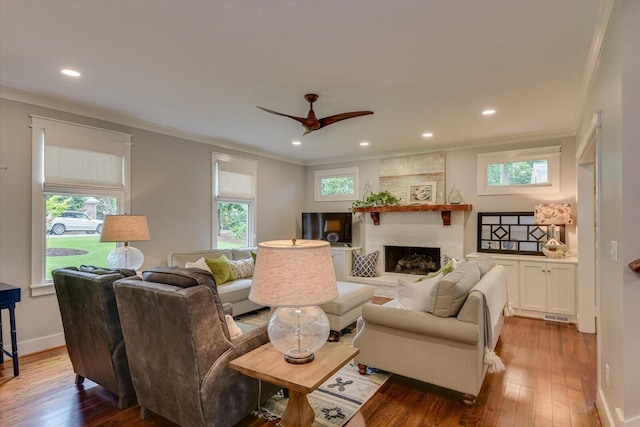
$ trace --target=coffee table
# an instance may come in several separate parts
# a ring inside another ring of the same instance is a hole
[[[275,349],[270,342],[230,362],[230,367],[246,375],[289,389],[289,400],[282,417],[282,425],[286,427],[310,427],[315,418],[315,414],[306,396],[318,387],[354,357],[358,354],[359,349],[337,343],[328,343],[315,352],[315,360],[306,364],[291,364],[285,361],[283,353]]]

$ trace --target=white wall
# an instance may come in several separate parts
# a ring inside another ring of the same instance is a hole
[[[599,247],[598,260],[600,268],[599,283],[600,305],[598,338],[599,356],[598,406],[605,425],[616,426],[640,426],[640,371],[637,366],[640,353],[640,334],[637,329],[640,324],[640,277],[627,267],[628,263],[640,256],[640,228],[638,224],[640,208],[640,169],[637,164],[640,157],[640,85],[640,61],[637,43],[640,38],[640,3],[626,0],[616,3],[609,22],[596,76],[589,94],[577,135],[578,142],[583,140],[595,111],[602,111],[601,145],[599,151],[600,198]],[[618,242],[618,261],[613,261],[609,253],[612,241]],[[609,366],[609,385],[604,373]]]
[[[305,167],[196,142],[5,99],[0,99],[0,164],[7,165],[9,169],[0,171],[0,281],[22,287],[22,300],[16,307],[17,331],[20,355],[64,344],[61,321],[55,295],[30,297],[31,213],[31,145],[30,114],[39,115],[133,134],[132,160],[131,213],[147,214],[151,236],[151,241],[135,243],[145,254],[144,267],[166,263],[166,256],[172,251],[204,249],[211,247],[212,223],[212,208],[211,151],[218,151],[258,160],[257,241],[294,237],[299,216],[305,201]],[[7,312],[3,310],[3,332],[5,337],[9,337]]]
[[[471,149],[451,150],[446,152],[446,195],[450,191],[455,183],[462,194],[465,202],[473,205],[473,211],[464,212],[464,254],[477,250],[477,212],[516,211],[533,211],[536,203],[557,202],[569,203],[575,206],[576,194],[575,138],[565,138],[561,140],[549,140],[516,144],[505,146],[489,146]],[[480,153],[554,145],[561,145],[561,176],[560,193],[552,194],[508,195],[480,196],[476,195],[476,176],[477,154]],[[368,160],[359,163],[355,162],[309,167],[307,174],[307,202],[305,207],[306,211],[345,211],[351,206],[351,202],[313,202],[313,171],[317,170],[355,166],[360,166],[360,188],[368,180],[374,193],[378,191],[378,180],[379,160]],[[567,242],[571,251],[577,252],[576,225],[567,225],[566,232],[568,237]],[[364,241],[363,221],[354,225],[354,235],[358,232],[358,240],[353,243],[361,246]],[[380,227],[384,227],[384,214],[382,214]],[[365,215],[365,222],[370,223],[371,219]]]

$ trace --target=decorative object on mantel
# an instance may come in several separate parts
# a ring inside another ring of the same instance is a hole
[[[436,191],[436,184],[435,180],[430,182],[426,182],[411,184],[407,186],[407,204],[414,205],[414,204],[427,205],[435,205],[437,192]]]
[[[353,209],[358,208],[378,207],[391,206],[396,206],[400,203],[401,199],[394,196],[387,190],[383,190],[378,193],[371,193],[366,199],[354,201],[350,210],[353,212],[357,212]]]
[[[452,205],[456,205],[460,204],[464,202],[463,198],[455,183],[454,183],[452,188],[448,195],[447,202]]]
[[[640,259],[637,259],[629,263],[629,268],[631,268],[634,272],[639,273],[640,273]]]
[[[380,224],[380,218],[379,214],[385,212],[405,212],[428,211],[439,211],[442,217],[443,225],[447,226],[451,224],[451,211],[468,211],[472,210],[472,205],[468,204],[462,204],[458,205],[410,205],[388,206],[366,207],[351,207],[352,212],[369,212],[375,226]]]
[[[293,116],[281,113],[261,107],[256,107],[269,113],[290,118],[299,122],[306,130],[304,135],[340,121],[361,116],[373,114],[373,111],[361,111],[342,113],[318,119],[313,110],[313,103],[320,97],[316,94],[307,94],[303,97],[310,103],[310,109],[306,118]]]
[[[547,234],[547,240],[542,246],[542,250],[545,255],[550,258],[559,258],[565,255],[567,248],[566,244],[560,241],[560,236],[559,231],[556,227],[562,225],[573,224],[572,207],[568,204],[551,203],[549,204],[540,204],[536,205],[534,211],[535,223],[539,225],[548,225]]]

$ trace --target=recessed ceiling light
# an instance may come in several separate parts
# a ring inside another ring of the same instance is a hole
[[[81,73],[77,71],[70,69],[63,69],[60,71],[64,74],[68,76],[75,77],[80,77],[81,75]]]
[[[494,109],[487,109],[482,112],[483,115],[492,115],[496,113],[496,110]]]
[[[369,146],[369,142],[365,141],[361,142],[360,141],[360,146]]]
[[[293,140],[292,145],[296,145],[297,146],[301,145],[301,141],[294,141]]]
[[[423,133],[422,136],[424,138],[429,138],[433,137],[433,133]]]

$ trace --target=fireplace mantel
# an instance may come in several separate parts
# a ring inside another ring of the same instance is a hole
[[[369,212],[375,226],[380,224],[380,213],[391,212],[405,212],[428,211],[440,211],[442,217],[443,225],[448,226],[451,224],[451,211],[468,211],[472,210],[472,205],[468,204],[458,204],[454,205],[450,204],[444,205],[405,205],[391,206],[369,207],[363,207],[353,208],[353,212]]]

